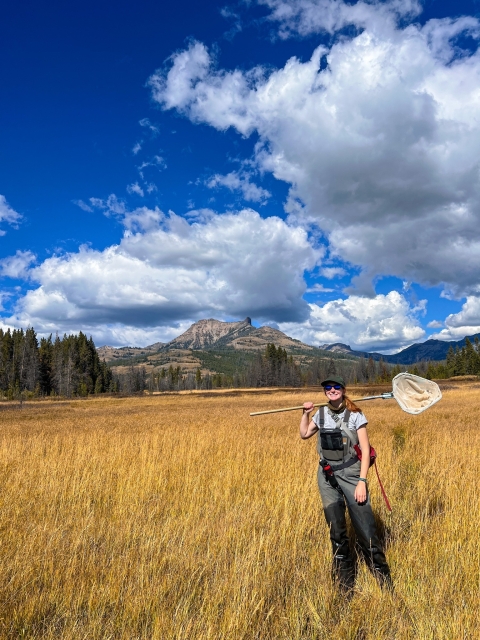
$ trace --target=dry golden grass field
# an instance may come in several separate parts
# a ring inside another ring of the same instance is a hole
[[[410,639],[451,640],[480,637],[478,614],[480,554],[479,523],[480,387],[469,384],[444,391],[444,400],[416,418],[402,412],[394,400],[365,402],[370,438],[378,452],[381,475],[394,510],[387,513],[372,469],[369,476],[374,510],[386,535],[388,557],[395,584],[395,594],[382,593],[364,565],[360,565],[355,596],[347,603],[330,584],[330,545],[316,484],[317,457],[315,437],[305,443],[298,437],[299,412],[249,418],[248,412],[321,400],[307,391],[168,395],[141,398],[31,403],[20,409],[3,404],[0,408],[0,527],[0,638],[221,640]]]

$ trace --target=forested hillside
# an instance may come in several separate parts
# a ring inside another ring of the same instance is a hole
[[[232,353],[236,358],[221,358],[221,352],[204,352],[205,361],[211,368],[219,366],[220,372],[203,374],[199,366],[195,372],[183,374],[179,366],[159,367],[148,373],[145,367],[136,368],[130,367],[129,371],[119,377],[120,389],[138,391],[145,388],[151,391],[164,391],[206,389],[226,387],[288,387],[317,386],[330,375],[338,374],[343,376],[347,383],[387,383],[398,373],[407,367],[393,366],[383,362],[376,362],[372,359],[356,359],[315,357],[300,364],[296,356],[288,353],[285,349],[270,342],[264,351],[239,358],[239,354]],[[421,364],[421,376],[427,368]]]
[[[26,394],[42,396],[59,395],[70,397],[117,390],[110,368],[99,359],[93,340],[81,332],[77,335],[65,335],[61,340],[58,334],[54,340],[51,335],[47,338],[43,338],[38,342],[36,333],[32,328],[4,332],[0,328],[0,393],[8,399],[19,398]]]
[[[465,339],[465,345],[461,348],[458,346],[454,349],[451,345],[444,362],[436,363],[429,362],[425,375],[431,379],[435,378],[442,379],[464,375],[480,375],[480,340],[476,335],[473,344],[468,337]]]
[[[141,363],[133,363],[114,374],[105,362],[101,361],[92,338],[83,333],[38,339],[33,328],[3,332],[0,328],[0,397],[7,399],[19,399],[36,396],[84,396],[108,392],[134,393],[236,387],[295,387],[317,385],[329,375],[341,374],[348,383],[387,383],[398,373],[407,368],[368,358],[338,358],[312,357],[304,361],[298,353],[288,353],[286,349],[271,343],[264,350],[253,353],[233,349],[220,351],[194,351],[200,366],[185,373],[179,365],[157,366],[151,361],[149,370]],[[467,338],[464,348],[449,351],[446,361],[437,363],[424,361],[408,367],[409,371],[431,379],[445,378],[468,374],[480,375],[480,344],[478,337],[473,344]]]

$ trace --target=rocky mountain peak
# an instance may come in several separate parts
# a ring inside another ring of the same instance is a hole
[[[212,319],[204,319],[195,323],[186,331],[168,344],[168,348],[195,349],[205,349],[210,347],[222,339],[253,330],[251,320],[248,316],[245,320],[236,322],[225,322]]]

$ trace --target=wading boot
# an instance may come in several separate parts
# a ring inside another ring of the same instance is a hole
[[[346,595],[352,596],[355,583],[355,566],[348,546],[348,542],[344,542],[343,544],[339,545],[332,543],[334,553],[332,569],[332,575],[334,580],[338,585],[340,591]]]
[[[381,567],[374,567],[374,574],[376,578],[378,583],[382,590],[386,590],[393,593],[394,589],[393,583],[388,565]]]
[[[371,557],[370,568],[382,590],[387,590],[393,592],[394,589],[389,567],[384,554],[382,550],[375,548],[371,548]]]

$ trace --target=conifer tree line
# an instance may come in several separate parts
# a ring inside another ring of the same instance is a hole
[[[118,383],[120,391],[128,393],[146,390],[153,392],[201,389],[252,387],[297,387],[318,385],[330,375],[342,375],[348,384],[357,383],[387,383],[396,375],[408,367],[393,366],[382,361],[375,361],[371,358],[357,360],[316,358],[307,366],[302,368],[294,360],[293,355],[288,355],[286,350],[269,343],[265,350],[256,354],[254,359],[248,366],[229,375],[219,373],[202,375],[199,367],[195,373],[182,374],[179,366],[154,371],[148,375],[145,368],[136,369],[132,367],[128,373],[121,376]],[[427,362],[415,367],[415,372],[420,375],[425,374]]]
[[[468,374],[480,375],[480,345],[477,338],[474,346],[467,338],[466,346],[455,351],[451,349],[445,362],[421,361],[413,365],[393,365],[382,360],[376,361],[371,358],[361,358],[357,360],[314,358],[308,366],[300,367],[285,350],[270,343],[263,352],[257,353],[252,363],[242,370],[237,371],[232,375],[218,373],[202,375],[200,368],[182,376],[180,366],[165,368],[147,375],[146,370],[134,372],[133,366],[129,381],[125,378],[119,382],[120,390],[126,392],[147,390],[152,391],[168,391],[221,388],[258,387],[290,387],[317,386],[331,375],[341,375],[348,384],[387,384],[398,374],[405,371],[430,379],[439,379]]]
[[[367,360],[363,358],[358,360],[314,358],[307,366],[302,367],[295,363],[293,356],[288,356],[286,350],[280,347],[276,348],[274,344],[269,344],[263,354],[258,354],[256,358],[243,377],[244,385],[248,387],[257,387],[280,386],[290,387],[313,386],[318,385],[331,375],[341,375],[345,380],[347,384],[358,383],[377,383],[388,382],[407,367],[393,366],[381,360],[375,362],[372,357]]]
[[[70,397],[117,390],[110,368],[99,359],[93,340],[81,332],[77,335],[64,335],[62,339],[57,335],[54,340],[51,335],[38,341],[36,333],[33,328],[9,331],[0,330],[0,393],[4,398],[11,399],[24,397],[60,395]]]
[[[271,386],[290,387],[300,387],[304,382],[301,369],[294,361],[292,355],[288,356],[286,350],[281,347],[277,347],[273,344],[268,344],[263,354],[258,353],[254,361],[247,370],[245,374],[245,386],[250,387],[267,387]]]
[[[480,343],[477,337],[473,344],[467,337],[464,347],[454,350],[451,346],[445,362],[420,362],[408,367],[364,358],[358,360],[314,358],[307,366],[301,367],[285,349],[269,343],[263,352],[258,352],[249,364],[230,375],[219,373],[203,375],[200,369],[183,375],[179,366],[156,370],[148,374],[146,368],[131,365],[125,374],[114,375],[106,363],[100,360],[92,338],[83,334],[58,336],[38,339],[33,328],[0,331],[0,395],[7,399],[38,396],[84,396],[106,392],[141,393],[145,391],[167,391],[240,387],[297,387],[318,385],[330,375],[341,375],[348,383],[387,383],[401,371],[407,371],[431,379],[443,379],[461,375],[480,375]]]
[[[341,375],[347,384],[387,384],[399,373],[405,371],[431,379],[439,379],[468,374],[480,375],[480,345],[477,338],[473,345],[467,338],[465,347],[455,351],[451,348],[445,362],[421,361],[413,365],[393,365],[382,360],[376,361],[371,357],[354,360],[339,358],[335,359],[315,358],[307,365],[301,366],[296,363],[292,355],[288,355],[286,350],[269,343],[264,351],[256,354],[252,362],[229,375],[222,373],[202,374],[200,367],[194,372],[182,374],[180,366],[171,366],[148,373],[145,367],[131,366],[127,372],[115,376],[114,381],[115,389],[126,394],[134,393],[191,390],[206,390],[218,388],[267,387],[289,387],[316,386],[331,375]]]
[[[217,388],[260,387],[275,386],[301,386],[303,382],[301,369],[293,360],[293,356],[288,356],[286,350],[269,343],[264,352],[257,353],[252,363],[246,367],[229,375],[218,373],[202,375],[201,368],[182,376],[181,368],[170,365],[168,369],[164,368],[147,376],[144,368],[140,376],[144,382],[144,389],[151,391],[169,391],[201,389],[206,390]],[[139,380],[139,374],[134,374],[133,369],[119,380],[119,390],[128,392],[133,385],[132,380]],[[135,391],[141,391],[140,387],[136,386]]]
[[[204,390],[209,390],[214,388],[233,387],[242,387],[243,377],[235,373],[233,376],[218,373],[202,375],[201,369],[197,368],[195,373],[191,372],[182,375],[180,366],[173,367],[171,364],[168,369],[163,368],[159,371],[153,371],[148,377],[145,369],[135,376],[132,372],[122,376],[119,380],[119,387],[120,391],[128,392],[132,386],[132,380],[136,380],[135,391],[146,390],[153,392],[157,391]],[[143,380],[143,387],[140,388],[141,384],[141,380]]]
[[[435,363],[429,362],[425,374],[430,379],[442,379],[464,375],[480,375],[480,342],[478,336],[476,336],[473,343],[467,338],[465,338],[465,344],[461,349],[457,346],[455,350],[450,346],[445,362]]]

